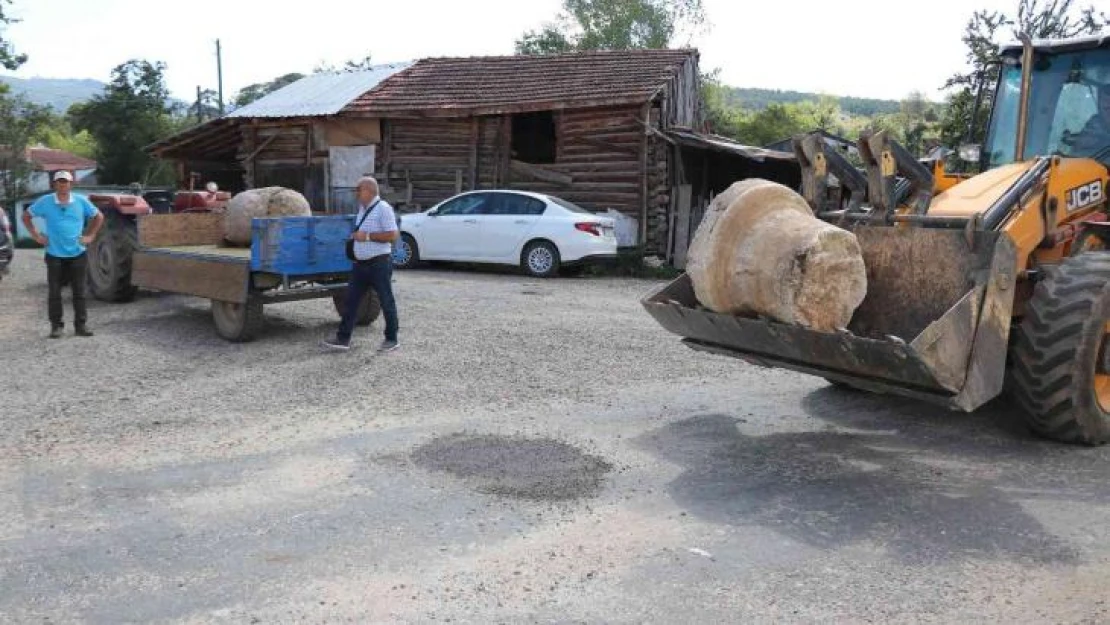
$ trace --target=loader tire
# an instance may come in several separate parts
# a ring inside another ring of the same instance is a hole
[[[1025,317],[1016,330],[1011,349],[1009,391],[1024,411],[1028,426],[1036,434],[1062,442],[1094,445],[1107,443],[1110,437],[1110,343],[1107,339],[1110,320],[1110,252],[1089,252],[1065,259],[1039,282],[1027,307]]]
[[[863,392],[862,390],[847,383],[825,377],[825,381],[833,388],[839,391],[850,392]]]

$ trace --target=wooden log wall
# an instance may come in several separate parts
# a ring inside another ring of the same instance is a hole
[[[313,155],[311,149],[311,125],[304,123],[283,125],[254,125],[243,128],[244,140],[237,155],[239,161],[247,165],[263,166],[306,166]]]
[[[426,208],[453,195],[461,178],[461,189],[506,188],[553,194],[597,212],[612,208],[640,220],[643,216],[646,192],[648,251],[655,254],[667,250],[670,194],[669,172],[670,144],[649,134],[646,139],[641,107],[633,106],[555,112],[557,159],[552,163],[515,164],[511,150],[511,117],[502,115],[447,119],[390,119],[383,125],[383,149],[379,151],[378,170],[390,186],[403,187],[407,175],[413,186],[413,203]],[[651,122],[658,127],[663,116],[659,106],[651,108]]]
[[[379,168],[383,173],[388,169],[388,184],[403,187],[406,170],[413,185],[413,203],[426,208],[454,194],[458,178],[461,174],[464,190],[468,189],[473,126],[471,118],[450,119],[392,119],[386,124],[384,141],[388,142],[388,150],[383,152]]]
[[[592,210],[614,209],[639,219],[641,210],[641,139],[645,130],[637,119],[638,111],[636,107],[615,108],[574,111],[565,111],[557,116],[556,134],[557,154],[556,163],[535,166],[570,177],[572,183],[568,186],[535,179],[527,180],[514,173],[510,181],[510,188],[553,194]]]
[[[669,128],[673,126],[700,129],[702,119],[704,114],[702,110],[699,85],[700,78],[698,64],[694,58],[690,58],[681,67],[675,79],[669,81],[665,89],[663,101],[663,115],[661,119],[664,128]]]
[[[648,252],[665,256],[669,246],[671,223],[671,165],[673,146],[653,133],[648,138],[648,166],[647,170],[648,210]],[[653,107],[650,113],[650,122],[654,128],[659,128],[663,111],[658,107]]]
[[[508,124],[510,118],[501,116],[484,116],[479,119],[478,149],[477,154],[478,161],[477,182],[477,188],[496,188],[502,185],[506,178],[509,166],[508,139],[511,128]]]

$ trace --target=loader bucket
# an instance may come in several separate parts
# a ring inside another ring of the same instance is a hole
[[[997,232],[921,227],[856,226],[847,228],[855,233],[862,248],[868,281],[866,298],[855,313],[847,331],[824,333],[760,318],[749,318],[715,313],[698,305],[690,278],[685,274],[647,296],[641,303],[657,322],[696,350],[737,357],[762,366],[780,367],[837,381],[869,391],[896,394],[941,404],[953,409],[971,411],[998,395],[1002,390],[1016,278],[1017,250],[1007,235]]]

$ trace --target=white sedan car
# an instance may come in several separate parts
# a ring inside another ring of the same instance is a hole
[[[597,215],[562,199],[550,195],[519,191],[483,190],[464,193],[445,200],[425,212],[401,215],[401,239],[394,255],[394,265],[399,268],[411,267],[421,261],[447,261],[515,265],[537,278],[555,276],[560,267],[616,257],[617,248],[614,220]]]

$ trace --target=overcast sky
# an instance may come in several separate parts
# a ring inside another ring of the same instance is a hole
[[[15,75],[108,80],[111,68],[133,57],[167,62],[167,82],[175,97],[192,100],[197,86],[216,88],[215,39],[223,45],[225,99],[244,86],[293,71],[307,72],[321,62],[341,63],[371,53],[376,62],[404,61],[421,57],[511,54],[515,38],[558,13],[561,0],[409,0],[382,2],[371,0],[293,0],[294,11],[278,10],[276,2],[260,0],[15,0],[9,12],[24,21],[10,27],[7,34],[19,51],[31,58]],[[962,29],[975,8],[1011,9],[1018,0],[838,0],[834,2],[791,0],[704,0],[711,28],[690,43],[700,49],[702,68],[720,68],[723,81],[731,85],[898,99],[917,89],[940,99],[939,88],[947,76],[963,67]]]

